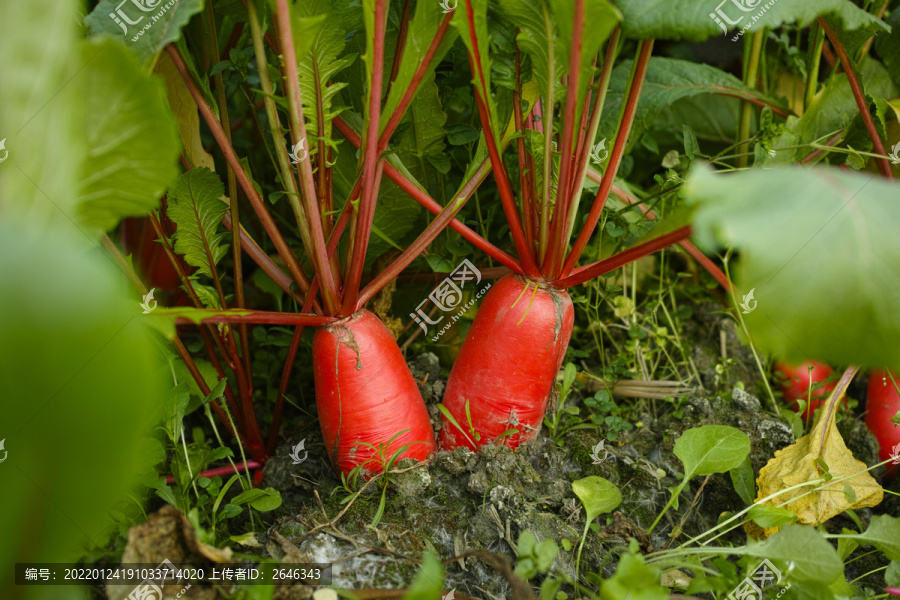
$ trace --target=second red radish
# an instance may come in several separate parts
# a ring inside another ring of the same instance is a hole
[[[796,412],[800,411],[800,401],[809,402],[802,415],[805,419],[824,403],[835,386],[835,382],[827,382],[817,386],[832,375],[832,370],[830,366],[822,362],[816,361],[807,361],[795,366],[783,361],[777,361],[774,367],[777,381],[786,401],[791,409]],[[814,387],[810,393],[810,386]]]
[[[429,416],[416,383],[393,337],[377,316],[366,310],[361,310],[346,319],[319,329],[315,333],[312,351],[318,414],[328,456],[336,469],[347,474],[360,464],[369,472],[381,472],[383,466],[377,452],[371,447],[357,443],[373,440],[392,440],[383,451],[384,458],[389,459],[404,446],[409,446],[399,457],[423,460],[434,450],[434,438]]]
[[[491,443],[513,447],[536,438],[572,333],[574,318],[573,303],[566,292],[543,286],[516,275],[507,275],[498,281],[486,295],[450,374],[443,400],[445,409],[439,441],[442,450],[464,446],[473,449]]]
[[[900,463],[900,428],[892,420],[900,410],[900,397],[894,382],[900,382],[900,378],[895,371],[892,379],[885,369],[873,369],[870,375],[867,392],[866,424],[879,441],[880,450],[879,457],[883,461],[893,457]],[[887,464],[888,474],[896,473],[897,466],[893,461]]]

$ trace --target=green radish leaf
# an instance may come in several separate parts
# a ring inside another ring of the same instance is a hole
[[[76,39],[81,37],[72,16],[82,5],[71,0],[35,0],[26,3],[4,2],[0,22],[0,56],[17,57],[14,64],[4,69],[0,118],[0,138],[5,140],[4,176],[0,177],[0,221],[5,220],[12,211],[30,214],[30,218],[67,229],[74,234],[83,235],[70,219],[75,220],[72,203],[79,176],[80,160],[72,160],[85,150],[81,105],[87,96],[72,96],[77,102],[54,101],[67,82],[79,83],[73,78],[91,55],[81,56]],[[27,176],[10,176],[17,169]]]
[[[616,571],[612,577],[602,581],[600,589],[600,597],[604,600],[669,600],[669,590],[660,584],[660,573],[658,569],[645,565],[643,556],[626,553],[621,556]]]
[[[398,136],[397,147],[401,159],[419,181],[428,181],[434,171],[434,167],[426,169],[426,160],[435,159],[444,156],[446,147],[444,140],[446,134],[443,128],[447,118],[442,108],[437,86],[434,81],[434,73],[422,80],[415,100],[410,105],[404,131]]]
[[[674,453],[681,461],[685,468],[685,482],[697,475],[702,476],[718,473],[723,473],[740,466],[750,452],[750,440],[746,434],[734,427],[719,425],[707,425],[686,430],[675,443]]]
[[[232,518],[240,514],[244,510],[241,506],[231,503],[227,503],[222,509],[222,514],[225,519]]]
[[[815,529],[804,525],[791,524],[782,528],[779,532],[762,542],[749,544],[745,547],[731,549],[736,554],[744,554],[792,565],[792,576],[801,581],[815,581],[827,584],[834,581],[843,574],[843,565],[834,547]]]
[[[388,120],[399,104],[402,97],[407,91],[420,64],[437,33],[440,23],[446,16],[442,9],[440,2],[416,2],[415,13],[408,23],[406,42],[395,79],[382,108],[382,114],[379,131],[383,132]],[[433,80],[434,69],[441,61],[457,38],[457,31],[453,28],[448,28],[426,72],[422,82]],[[422,91],[421,87],[410,104],[410,108],[414,108],[419,101],[419,95]]]
[[[481,67],[481,74],[472,73],[473,83],[477,92],[486,103],[490,117],[490,126],[495,137],[498,141],[505,125],[498,122],[499,118],[497,105],[491,92],[491,61],[489,53],[491,41],[488,25],[488,0],[463,0],[454,11],[452,19],[452,24],[458,31],[470,55],[474,57]],[[471,8],[472,14],[472,21],[474,25],[474,36],[469,27],[469,17],[468,13]]]
[[[787,509],[770,505],[756,504],[749,509],[747,517],[751,519],[758,525],[765,528],[781,527],[797,520],[797,516],[794,512]]]
[[[623,30],[628,37],[646,39],[650,38],[701,41],[707,38],[736,33],[738,29],[753,23],[753,18],[757,17],[760,22],[752,26],[748,31],[752,32],[763,27],[773,29],[785,24],[797,23],[801,27],[805,27],[817,17],[824,15],[838,19],[849,30],[866,27],[875,30],[886,30],[884,23],[847,0],[804,0],[778,1],[771,5],[763,0],[744,0],[740,2],[742,8],[738,8],[738,2],[705,3],[694,0],[619,0],[616,4],[624,15]],[[710,13],[716,14],[725,25],[720,27]]]
[[[520,49],[531,59],[533,75],[537,82],[541,98],[549,98],[551,90],[555,98],[554,105],[563,97],[564,90],[558,83],[567,68],[567,56],[554,17],[554,9],[548,0],[500,0],[500,8],[518,29],[516,41]],[[568,30],[572,27],[570,19]]]
[[[756,489],[753,469],[748,455],[741,463],[738,467],[733,468],[729,472],[733,486],[735,490],[743,501],[748,505],[753,504],[756,494]]]
[[[124,3],[119,0],[102,0],[85,19],[89,36],[112,37],[135,53],[145,65],[152,63],[157,55],[169,44],[181,39],[181,30],[194,15],[203,10],[203,0],[142,0]]]
[[[113,40],[83,42],[80,48],[72,48],[71,63],[84,65],[71,75],[68,85],[61,82],[50,96],[39,101],[44,107],[40,110],[9,111],[23,118],[14,128],[22,131],[14,138],[16,163],[25,175],[3,185],[0,191],[18,193],[19,184],[26,184],[20,195],[11,196],[34,216],[59,221],[68,229],[77,227],[92,238],[113,228],[123,217],[145,215],[158,206],[166,185],[177,175],[178,135],[161,82],[144,74],[135,57]],[[58,146],[78,149],[55,161],[54,154]]]
[[[189,171],[178,177],[170,188],[168,195],[169,208],[167,214],[177,225],[175,236],[175,251],[184,256],[187,263],[197,268],[198,272],[212,278],[216,263],[227,254],[228,248],[226,241],[231,235],[223,228],[219,231],[221,221],[228,210],[228,204],[219,199],[224,193],[223,184],[217,175],[208,169],[202,168]]]
[[[717,241],[740,250],[740,258],[733,270],[738,290],[755,290],[756,308],[744,317],[756,345],[789,361],[800,362],[810,355],[835,364],[879,365],[900,363],[900,312],[894,309],[900,302],[900,274],[894,266],[900,263],[900,240],[884,223],[900,222],[900,205],[896,201],[896,185],[877,176],[823,168],[788,168],[761,171],[756,169],[723,178],[700,168],[691,172],[684,192],[690,204],[699,205],[694,222],[695,241],[705,249],[712,249]],[[841,328],[823,328],[821,323],[840,318]],[[827,273],[817,267],[828,264]]]
[[[84,555],[87,543],[108,539],[111,524],[110,512],[128,501],[141,472],[152,467],[144,441],[160,422],[162,402],[172,383],[171,373],[161,360],[157,339],[140,312],[138,296],[105,254],[85,251],[83,234],[71,238],[69,230],[35,223],[5,211],[0,223],[0,398],[5,448],[0,499],[0,526],[5,542],[0,545],[0,564],[8,565],[25,560],[74,563]],[[5,579],[8,570],[4,570],[2,588],[7,598],[20,595]],[[79,147],[70,145],[67,151],[76,156]],[[20,175],[4,171],[3,179]],[[61,8],[36,5],[51,12]],[[34,19],[34,15],[19,24],[23,27]],[[59,598],[57,591],[45,596]]]
[[[779,102],[747,87],[740,79],[710,65],[663,57],[652,57],[649,62],[644,84],[641,91],[631,138],[637,140],[642,132],[649,127],[663,110],[680,100],[704,94],[720,94],[760,100],[778,106]],[[611,75],[610,84],[600,123],[598,137],[610,139],[614,136],[632,67],[633,60],[627,60],[616,66]]]
[[[572,482],[572,490],[580,500],[585,508],[588,523],[594,520],[598,515],[611,512],[621,504],[622,500],[621,491],[613,484],[600,476],[590,476]]]
[[[452,145],[466,145],[479,139],[480,133],[477,129],[470,125],[465,123],[450,125],[446,128],[447,136],[447,141]]]
[[[305,146],[311,156],[319,152],[319,139],[332,146],[332,120],[341,113],[343,108],[333,106],[335,95],[348,84],[334,81],[336,75],[351,65],[356,59],[356,55],[345,53],[347,35],[360,27],[358,6],[351,10],[348,4],[330,0],[303,0],[290,3],[291,24],[298,64],[298,71],[308,140]]]
[[[535,552],[535,547],[537,543],[536,538],[532,532],[528,530],[524,530],[519,536],[517,543],[519,556],[527,557],[528,556],[532,556]]]
[[[578,124],[581,123],[585,100],[593,72],[592,65],[595,61],[602,63],[597,57],[604,43],[622,18],[620,12],[610,3],[605,0],[585,0],[583,18],[584,24],[580,70],[574,122],[578,132]],[[573,34],[574,2],[552,2],[551,6],[558,26],[563,60],[568,64]]]
[[[440,600],[442,596],[444,579],[444,570],[440,560],[431,552],[426,552],[423,557],[422,564],[419,571],[412,582],[402,600]]]

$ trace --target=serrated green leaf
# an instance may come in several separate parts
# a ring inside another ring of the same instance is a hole
[[[202,168],[189,171],[178,177],[169,189],[167,216],[178,225],[174,236],[176,252],[183,255],[187,263],[197,268],[198,272],[212,278],[216,263],[227,253],[229,233],[225,230],[219,231],[221,221],[228,209],[228,205],[220,199],[224,192],[224,187],[218,176],[207,168]]]
[[[85,19],[89,36],[111,37],[119,41],[136,54],[145,65],[151,63],[159,52],[167,45],[180,39],[182,29],[192,17],[203,9],[203,0],[133,0],[129,3],[118,0],[102,0]]]
[[[335,76],[354,62],[357,56],[345,52],[347,33],[359,27],[359,8],[352,10],[347,4],[331,0],[303,0],[290,5],[292,28],[298,64],[298,71],[305,118],[307,122],[308,149],[310,156],[319,152],[319,139],[331,143],[333,119],[344,109],[333,107],[335,95],[348,84],[334,80]]]

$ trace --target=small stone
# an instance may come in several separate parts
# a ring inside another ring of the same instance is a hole
[[[736,387],[732,391],[732,398],[736,406],[740,409],[746,412],[755,413],[761,409],[761,402],[754,396]]]

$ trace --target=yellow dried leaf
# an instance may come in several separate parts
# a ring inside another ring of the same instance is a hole
[[[823,473],[817,460],[822,459],[833,479],[818,486],[815,492],[813,486],[800,487],[763,503],[794,511],[800,524],[817,525],[847,510],[875,506],[883,500],[883,489],[867,471],[864,463],[854,458],[837,429],[835,422],[837,405],[857,369],[851,366],[844,375],[823,407],[811,431],[791,445],[776,452],[774,457],[761,469],[757,482],[758,489],[757,502],[784,489],[822,478]],[[765,538],[777,532],[779,527],[763,528],[750,521],[744,527],[750,537]]]

